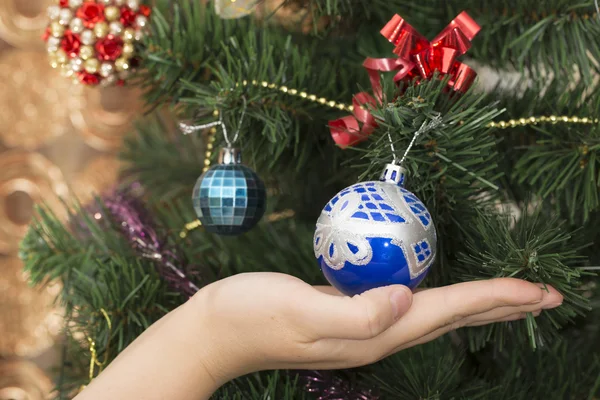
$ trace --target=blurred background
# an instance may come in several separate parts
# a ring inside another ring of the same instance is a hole
[[[63,207],[60,199],[79,198],[83,203],[95,194],[108,189],[115,183],[119,167],[117,153],[123,137],[140,111],[141,102],[135,89],[122,88],[90,89],[75,85],[50,67],[41,37],[47,25],[46,8],[55,0],[0,0],[0,400],[27,400],[50,399],[54,379],[60,374],[62,316],[60,306],[54,303],[57,287],[32,288],[28,284],[18,257],[19,243],[35,213],[34,204],[43,202],[60,214]]]

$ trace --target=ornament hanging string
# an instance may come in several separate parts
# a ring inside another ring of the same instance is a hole
[[[400,161],[398,163],[394,143],[389,130],[387,132],[388,138],[393,157],[392,164],[402,166],[408,154],[414,145],[419,136],[436,128],[442,124],[442,119],[441,114],[437,113],[430,122],[425,121],[417,131],[415,132]],[[447,157],[435,151],[434,155],[444,161],[449,163],[460,170],[467,173],[469,175],[495,190],[499,190],[499,187],[491,182],[467,169],[463,166],[453,161]]]
[[[183,134],[188,135],[202,130],[220,126],[223,132],[223,135],[228,148],[231,148],[235,142],[237,142],[247,109],[247,103],[246,98],[242,96],[243,103],[243,107],[236,131],[232,140],[229,139],[228,132],[225,123],[223,122],[223,118],[222,113],[217,110],[219,116],[219,120],[211,123],[196,125],[190,125],[184,122],[180,122],[179,126]]]
[[[417,139],[420,135],[435,129],[442,124],[442,119],[441,114],[437,113],[436,114],[431,121],[424,121],[420,128],[415,132],[400,161],[398,163],[395,149],[391,134],[389,130],[387,131],[387,135],[390,143],[390,147],[393,155],[393,159],[392,164],[397,164],[402,165],[404,162],[408,154],[414,145]]]

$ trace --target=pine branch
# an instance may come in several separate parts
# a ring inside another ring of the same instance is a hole
[[[446,82],[435,79],[410,87],[392,103],[388,103],[372,112],[380,126],[370,138],[366,149],[361,150],[360,161],[353,164],[365,171],[363,176],[375,176],[384,165],[392,160],[392,153],[387,132],[391,135],[399,159],[405,151],[414,134],[425,121],[430,120],[436,115],[441,115],[442,123],[439,127],[419,136],[404,165],[411,173],[411,188],[419,193],[425,186],[436,184],[442,186],[446,183],[459,185],[473,197],[483,191],[497,190],[492,183],[499,177],[495,171],[495,142],[485,125],[502,112],[493,105],[483,104],[484,97],[471,92],[459,97],[446,92]],[[431,205],[439,198],[429,193],[422,199]]]
[[[464,367],[465,357],[464,351],[453,346],[450,340],[443,338],[430,343],[405,350],[387,358],[370,368],[363,376],[366,382],[381,389],[384,399],[456,399],[460,398],[471,399],[489,399],[499,388],[487,384],[474,376],[470,376],[466,380],[464,375],[469,373]]]
[[[79,340],[75,340],[68,332],[65,335],[63,355],[61,359],[61,374],[55,388],[57,397],[57,400],[70,400],[80,391],[82,387],[89,384],[89,370],[90,360],[88,352],[83,349],[89,348],[89,343],[83,343]]]
[[[561,342],[544,349],[533,352],[516,343],[507,350],[494,356],[488,352],[479,355],[481,359],[486,358],[485,363],[492,362],[492,366],[486,371],[487,378],[501,386],[502,390],[491,398],[499,400],[521,400],[551,398],[556,399],[594,399],[600,394],[600,387],[598,380],[600,373],[600,358],[594,346],[595,342],[581,343],[573,343]]]
[[[179,247],[184,251],[187,258],[192,259],[201,257],[204,265],[212,270],[212,275],[218,279],[244,272],[279,272],[292,275],[312,284],[321,284],[325,282],[314,256],[312,242],[314,231],[314,219],[306,223],[293,219],[287,219],[271,223],[266,216],[250,233],[236,237],[225,237],[209,234],[199,228],[180,240]],[[166,207],[158,208],[159,216],[166,230],[173,232],[173,237],[177,236],[187,222],[193,221],[196,217],[193,210],[183,199]],[[276,203],[270,207],[277,207]]]
[[[167,201],[185,194],[191,196],[191,191],[196,180],[201,174],[204,163],[204,151],[205,147],[202,135],[183,135],[176,127],[174,123],[170,122],[164,117],[157,113],[138,123],[136,132],[126,138],[120,157],[126,164],[124,172],[125,183],[140,181],[154,199],[160,201]]]
[[[534,192],[542,199],[552,199],[558,211],[571,221],[587,221],[591,212],[600,208],[600,199],[598,194],[600,186],[600,164],[598,160],[600,147],[600,124],[565,123],[557,118],[554,123],[548,122],[526,127],[519,126],[509,129],[496,131],[496,135],[504,139],[503,145],[507,155],[504,161],[506,170],[510,172],[508,184],[524,198],[527,192]],[[533,85],[515,99],[506,97],[504,101],[512,118],[527,118],[534,115],[559,116],[569,116],[592,121],[598,118],[600,105],[600,85],[589,86],[582,83],[573,87],[568,87],[567,83],[554,81],[549,85]]]
[[[332,17],[332,23],[335,27],[337,22],[342,25],[350,19],[354,25],[357,25],[372,20],[380,22],[383,18],[388,18],[401,7],[403,1],[395,0],[388,1],[380,0],[285,0],[282,6],[283,8],[288,4],[301,3],[305,3],[307,8],[311,11],[312,19],[316,21],[323,17]]]
[[[220,111],[229,130],[235,131],[242,112],[246,115],[244,125],[240,131],[240,143],[250,149],[254,161],[274,167],[291,155],[300,166],[307,165],[306,154],[314,148],[323,149],[332,144],[324,121],[335,118],[338,113],[332,108],[310,100],[310,96],[297,94],[305,91],[328,101],[351,99],[350,89],[342,82],[366,80],[367,76],[360,69],[360,64],[344,65],[342,60],[332,59],[314,43],[307,46],[302,46],[293,42],[290,37],[282,38],[265,32],[261,36],[249,34],[241,39],[231,38],[223,46],[224,60],[216,61],[212,73],[214,80],[209,84],[182,80],[181,85],[189,95],[180,100],[192,110]],[[213,116],[207,118],[198,118],[199,123],[212,122]],[[314,61],[326,58],[330,61],[323,64]],[[355,78],[352,74],[353,70],[361,72]]]
[[[325,121],[338,115],[333,109],[306,98],[279,90],[279,86],[284,85],[300,93],[304,90],[330,100],[349,100],[354,89],[344,84],[349,81],[368,82],[368,77],[364,72],[356,55],[346,46],[346,52],[339,52],[339,39],[333,39],[327,43],[314,39],[303,38],[299,40],[278,31],[262,30],[246,20],[224,21],[197,2],[173,5],[174,20],[169,22],[160,14],[153,25],[154,33],[145,44],[149,50],[145,62],[147,72],[140,79],[148,93],[148,103],[156,106],[165,102],[177,103],[180,107],[179,114],[194,118],[197,123],[214,122],[213,110],[219,109],[230,132],[240,128],[239,147],[246,149],[246,159],[258,169],[288,164],[287,171],[298,170],[314,162],[317,155],[313,150],[330,151],[331,142]],[[146,146],[138,146],[129,142],[133,148],[126,153],[126,158],[140,164],[147,161],[132,157],[160,139],[147,139]],[[159,184],[176,181],[166,173],[155,178],[150,175],[144,183]],[[259,85],[241,85],[245,81],[267,82],[278,85],[276,89]],[[154,171],[153,165],[135,165],[132,172]],[[333,170],[338,152],[334,151],[325,168]],[[164,150],[159,158],[171,169],[173,158],[169,161]],[[162,190],[167,198],[177,193],[180,189]],[[242,111],[246,114],[244,127],[237,126]],[[207,48],[213,49],[209,55],[204,52]],[[247,110],[243,105],[242,96],[247,104]]]
[[[472,350],[480,349],[485,343],[492,342],[496,348],[502,349],[508,341],[528,339],[533,347],[546,345],[558,336],[558,329],[589,310],[589,302],[582,294],[581,287],[582,283],[581,279],[586,273],[578,267],[583,263],[582,257],[578,255],[583,247],[571,233],[565,231],[565,224],[560,222],[556,217],[541,214],[539,211],[532,215],[525,214],[511,230],[512,217],[497,215],[492,213],[482,214],[473,229],[474,233],[467,242],[467,251],[459,256],[458,263],[454,266],[455,280],[466,281],[499,277],[512,277],[550,285],[564,295],[564,302],[562,306],[554,310],[545,311],[538,319],[529,318],[525,321],[497,324],[465,331]]]
[[[170,21],[158,10],[152,24],[152,34],[146,38],[144,44],[148,51],[143,62],[147,69],[141,80],[150,91],[147,98],[151,105],[167,100],[175,103],[183,97],[193,101],[197,97],[207,93],[211,103],[223,101],[215,98],[215,87],[211,88],[210,81],[217,81],[217,92],[231,89],[244,80],[265,80],[302,90],[310,88],[323,90],[320,96],[345,96],[344,86],[338,83],[341,78],[357,78],[364,82],[367,78],[363,76],[359,60],[348,47],[344,53],[336,50],[340,40],[333,38],[329,42],[303,36],[296,38],[275,29],[260,28],[248,19],[224,20],[200,2],[177,2],[173,4]],[[227,81],[221,82],[225,75],[233,77]],[[346,63],[349,57],[353,59],[353,63]]]
[[[511,119],[528,118],[532,116],[549,116],[553,115],[564,116],[562,115],[593,118],[597,112],[593,105],[597,100],[600,93],[600,82],[589,83],[581,81],[576,83],[570,82],[562,77],[548,78],[541,82],[535,81],[530,81],[526,76],[510,85],[510,90],[500,81],[499,86],[489,94],[489,101],[496,101],[506,109],[505,119]]]
[[[270,188],[278,190],[282,209],[292,209],[299,215],[313,221],[323,206],[335,193],[356,180],[356,171],[343,167],[342,160],[352,155],[335,148],[329,149],[322,142],[331,140],[309,134],[292,149],[285,150],[276,157],[264,146],[271,146],[257,137],[247,136],[252,140],[243,147],[243,161],[255,169]],[[138,123],[136,132],[126,138],[121,157],[125,164],[124,183],[141,182],[152,202],[168,202],[176,199],[189,200],[194,185],[201,173],[204,165],[205,137],[201,132],[196,135],[184,135],[162,116],[158,113]],[[225,145],[222,135],[218,134],[213,151],[213,164],[220,147]],[[318,182],[317,185],[296,185],[299,175],[307,182]],[[315,147],[323,148],[323,152],[315,151]]]
[[[267,399],[288,400],[309,400],[311,396],[300,389],[294,376],[276,371],[251,375],[234,380],[223,387],[212,397],[216,400],[263,400]]]
[[[80,343],[78,352],[89,348],[88,340],[94,340],[99,360],[111,360],[155,321],[182,303],[181,296],[169,290],[167,285],[160,277],[151,261],[137,256],[126,241],[120,236],[119,229],[104,218],[97,220],[73,206],[70,218],[72,225],[64,225],[53,215],[45,209],[39,210],[40,219],[34,222],[21,247],[21,255],[25,262],[25,269],[30,273],[32,282],[39,283],[60,279],[63,283],[63,290],[59,298],[66,310],[66,319],[70,321],[69,334],[77,336]]]
[[[589,220],[587,224],[582,227],[582,235],[587,238],[595,244],[587,248],[585,253],[589,261],[589,266],[594,267],[600,267],[600,231],[597,226],[600,226],[600,212],[596,212],[591,215]],[[600,269],[595,269],[595,271],[600,271]]]

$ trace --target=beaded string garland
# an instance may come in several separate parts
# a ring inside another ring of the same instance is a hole
[[[540,125],[545,123],[556,124],[569,124],[590,125],[600,123],[600,119],[595,118],[561,115],[550,115],[546,116],[535,116],[491,122],[486,125],[487,128],[505,129],[519,127]],[[285,85],[280,85],[270,82],[253,80],[251,81],[245,80],[240,83],[236,83],[236,87],[245,87],[250,86],[263,88],[284,93],[290,96],[298,97],[327,107],[352,112],[354,111],[354,106],[346,103],[338,102],[301,90],[289,87]]]

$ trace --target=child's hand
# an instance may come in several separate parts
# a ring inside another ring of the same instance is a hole
[[[530,311],[537,315],[543,310],[561,305],[562,296],[549,286],[547,291],[532,283],[508,278],[464,283],[412,293],[404,286],[392,286],[375,289],[351,298],[343,296],[330,287],[313,287],[291,276],[273,273],[252,273],[239,275],[219,281],[204,288],[187,303],[164,318],[149,329],[120,356],[78,399],[158,399],[169,398],[197,400],[206,398],[223,383],[244,374],[265,369],[332,369],[353,367],[371,363],[403,349],[429,341],[454,329],[522,318]]]
[[[254,273],[235,276],[218,282],[203,289],[190,303],[198,314],[199,329],[206,332],[208,343],[214,343],[218,351],[206,366],[219,381],[226,381],[248,372],[267,369],[338,369],[370,364],[403,349],[430,341],[456,328],[523,318],[527,312],[540,313],[543,308],[555,307],[562,302],[562,296],[551,288],[549,293],[534,284],[514,279],[501,279],[473,282],[420,291],[413,295],[407,287],[398,285],[375,289],[354,297],[344,296],[331,287],[313,287],[291,276],[272,273]]]

